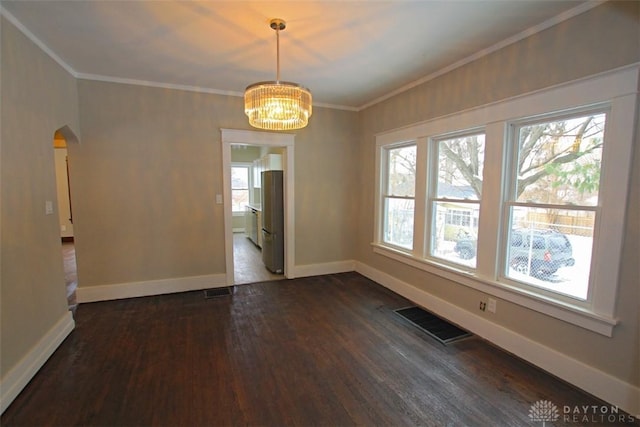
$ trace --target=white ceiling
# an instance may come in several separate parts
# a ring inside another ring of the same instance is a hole
[[[359,109],[422,80],[593,7],[601,1],[499,0],[435,0],[283,1],[16,1],[1,0],[2,13],[45,49],[76,77],[142,83],[241,95],[248,84],[276,78],[276,35],[269,25],[270,18],[283,18],[288,26],[280,35],[281,59],[281,79],[298,83],[311,88],[315,104]]]

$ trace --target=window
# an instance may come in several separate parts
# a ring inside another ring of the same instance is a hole
[[[470,228],[472,223],[471,218],[471,211],[461,210],[452,208],[450,209],[446,209],[445,216],[445,227],[448,226],[464,228]],[[475,221],[476,226],[477,228],[477,221]]]
[[[616,324],[615,308],[625,220],[625,213],[637,107],[637,85],[640,67],[631,67],[450,115],[376,135],[378,187],[373,248],[374,252],[447,279],[608,336]]]
[[[598,203],[606,114],[595,111],[573,116],[522,124],[513,126],[512,143],[514,153],[509,175],[510,196],[506,203],[508,228],[512,243],[506,247],[504,259],[506,277],[522,283],[573,297],[583,301],[587,299],[588,293],[595,223],[598,216]],[[523,241],[521,245],[514,245],[513,240]]]
[[[405,145],[407,146],[393,147],[385,150],[385,167],[386,175],[383,207],[383,239],[385,243],[407,249],[413,249],[413,239],[415,192],[416,145]]]
[[[433,141],[432,161],[431,168],[436,171],[437,179],[433,183],[434,188],[430,197],[433,220],[430,227],[431,245],[431,255],[454,263],[475,267],[480,203],[484,157],[485,134],[479,133]]]
[[[231,185],[232,207],[232,212],[244,212],[246,206],[249,202],[249,192],[250,184],[249,180],[250,174],[250,166],[246,165],[232,165],[231,170]]]

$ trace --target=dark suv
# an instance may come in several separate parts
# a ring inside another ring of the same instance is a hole
[[[557,231],[549,229],[512,229],[510,235],[510,244],[508,248],[509,265],[518,272],[541,278],[547,278],[554,273],[561,267],[574,265],[575,261],[572,255],[572,245],[565,235]],[[476,254],[477,241],[472,238],[460,238],[453,249],[461,259],[472,259]]]

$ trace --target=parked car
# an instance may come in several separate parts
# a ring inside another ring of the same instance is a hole
[[[510,242],[508,250],[509,265],[518,272],[540,278],[547,278],[553,274],[560,268],[566,266],[573,266],[575,262],[570,241],[563,233],[549,229],[512,229],[510,235]],[[470,259],[476,256],[477,243],[475,238],[461,238],[456,243],[454,250],[461,259]]]
[[[468,233],[464,232],[458,232],[458,239],[454,248],[454,252],[456,252],[461,259],[467,260],[472,258],[476,256],[477,238]]]

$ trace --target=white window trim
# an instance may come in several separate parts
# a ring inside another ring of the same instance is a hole
[[[596,233],[597,239],[592,256],[599,261],[592,264],[590,302],[585,304],[552,298],[499,279],[499,228],[501,223],[503,192],[502,174],[485,174],[483,181],[483,194],[480,210],[497,214],[480,216],[480,228],[495,230],[478,241],[478,256],[476,270],[472,271],[424,258],[425,195],[426,161],[418,161],[416,183],[416,204],[413,251],[397,249],[383,243],[381,238],[380,203],[383,182],[381,178],[381,155],[385,147],[402,142],[418,141],[418,159],[423,159],[428,138],[457,131],[485,127],[485,168],[492,164],[504,165],[507,136],[510,123],[524,118],[590,106],[605,105],[609,106],[601,175],[604,185],[599,197],[599,206],[626,206],[635,126],[638,85],[640,65],[631,66],[442,117],[377,135],[376,140],[376,180],[378,184],[375,202],[373,251],[401,262],[495,296],[610,337],[617,322],[615,311],[619,274],[619,262],[622,252],[625,209],[603,209]]]
[[[433,215],[434,212],[433,207],[434,203],[443,202],[460,203],[473,205],[477,205],[480,213],[482,209],[482,198],[484,198],[484,188],[483,191],[483,197],[477,200],[453,199],[446,199],[437,197],[439,150],[437,147],[439,142],[451,139],[481,134],[485,135],[485,152],[486,150],[486,132],[484,126],[476,128],[460,130],[441,135],[434,135],[428,139],[428,150],[427,161],[425,165],[430,170],[425,173],[432,173],[426,185],[427,190],[426,199],[427,206],[425,212],[425,233],[428,223],[432,231],[435,224],[436,219]],[[425,236],[425,245],[422,258],[430,260],[436,263],[449,266],[466,271],[475,271],[477,267],[473,267],[451,261],[433,254],[433,237],[431,233]],[[417,169],[425,169],[423,168],[417,167]]]
[[[504,138],[508,146],[506,150],[508,159],[504,167],[505,174],[513,173],[512,168],[514,163],[518,161],[517,132],[518,127],[549,120],[553,121],[573,117],[584,116],[594,114],[606,114],[606,120],[605,133],[609,130],[608,126],[610,114],[609,108],[610,102],[603,105],[592,105],[585,108],[572,109],[559,115],[554,113],[530,120],[511,121],[508,125],[508,137]],[[595,206],[583,205],[549,205],[542,203],[518,202],[514,196],[517,187],[512,175],[508,184],[510,188],[505,190],[507,195],[502,206],[502,216],[505,220],[502,225],[502,235],[506,236],[510,229],[508,218],[513,207],[538,208],[550,207],[561,210],[572,211],[592,211],[595,215],[595,221],[593,231],[594,241],[602,242],[602,238],[598,234],[599,225],[602,219],[601,203]],[[600,263],[593,250],[591,258],[589,289],[586,301],[580,301],[568,295],[564,296],[554,296],[553,291],[548,291],[543,288],[537,291],[543,294],[548,293],[552,299],[559,299],[567,302],[576,301],[573,305],[592,306],[596,296],[594,292],[594,283],[601,283],[607,279],[602,277],[600,282],[593,272],[593,266]],[[507,245],[508,238],[502,239],[499,253],[501,261],[498,281],[517,286],[530,286],[525,282],[519,282],[506,274],[507,265],[506,258],[508,252]],[[611,143],[607,135],[605,135],[605,146],[607,139]],[[601,197],[600,191],[597,196]]]
[[[387,199],[396,199],[413,200],[414,204],[414,214],[415,216],[416,196],[416,188],[414,188],[414,196],[401,196],[388,194],[388,187],[389,173],[388,169],[389,163],[389,151],[400,148],[416,146],[416,159],[418,154],[418,150],[416,141],[404,141],[403,143],[387,145],[381,153],[385,166],[383,169],[384,176],[382,180],[380,189],[381,191],[381,208],[384,206]],[[381,210],[381,240],[385,245],[402,250],[412,250],[399,245],[389,242],[384,241],[384,218],[386,214],[384,216]],[[415,228],[416,224],[414,215],[414,221],[413,225],[414,229],[412,246],[415,248]],[[414,177],[415,180],[418,177]]]

